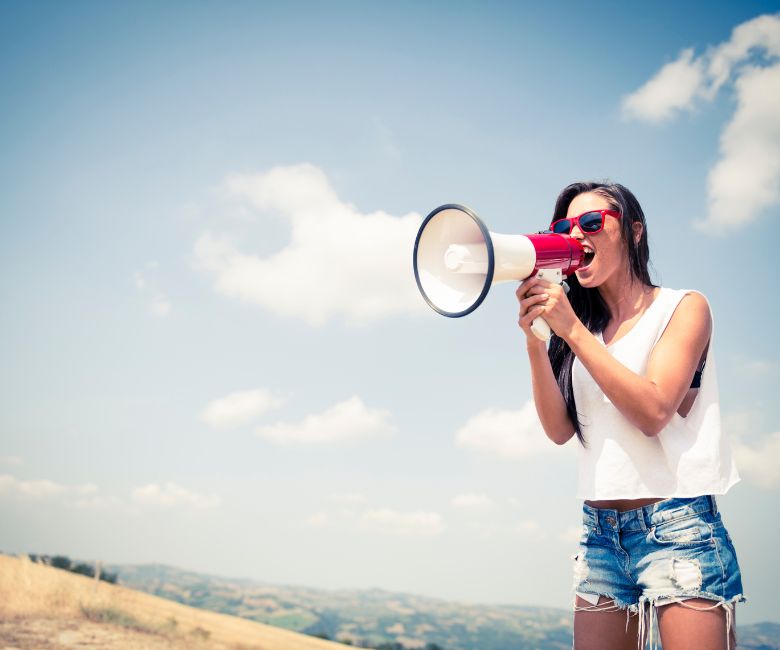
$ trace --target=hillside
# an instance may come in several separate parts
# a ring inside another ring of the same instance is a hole
[[[108,569],[119,574],[119,582],[150,593],[194,606],[231,614],[309,634],[324,635],[331,639],[350,642],[356,646],[375,647],[381,644],[399,644],[411,650],[433,644],[445,650],[514,650],[520,648],[539,650],[571,650],[571,613],[563,609],[509,605],[484,605],[457,602],[378,589],[364,590],[325,590],[312,588],[263,584],[249,580],[216,577],[159,565],[110,565]]]
[[[108,568],[119,573],[120,582],[151,593],[196,606],[233,614],[311,634],[327,635],[331,639],[348,640],[357,645],[401,644],[410,650],[434,643],[445,650],[570,650],[571,644],[572,614],[563,609],[509,605],[484,605],[450,601],[377,589],[365,590],[326,590],[307,587],[264,584],[250,580],[217,577],[160,565],[115,565]],[[780,625],[772,622],[738,626],[740,648],[747,650],[780,650]]]
[[[262,585],[254,581],[220,578],[158,565],[117,566],[123,586],[113,585],[22,559],[0,555],[0,648],[58,650],[69,648],[118,648],[128,650],[337,650],[351,647],[223,613],[228,612],[266,620],[312,634],[323,634],[359,645],[386,643],[409,649],[437,646],[446,650],[555,650],[571,648],[571,614],[561,609],[467,604],[377,590],[359,591],[353,590],[329,591],[301,587]],[[746,650],[780,650],[780,624],[763,623],[738,627],[740,647]],[[128,584],[165,596],[165,598],[128,588]],[[223,612],[207,611],[174,600],[184,601]]]
[[[36,564],[25,558],[0,556],[0,647],[58,650],[66,648],[119,648],[126,650],[343,650],[346,646],[236,617],[198,609],[124,587],[109,584],[47,566]]]

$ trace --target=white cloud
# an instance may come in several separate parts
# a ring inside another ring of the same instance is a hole
[[[62,494],[67,490],[66,486],[60,484],[46,479],[38,479],[40,480],[17,481],[16,485],[16,489],[23,495],[38,499],[43,499]]]
[[[442,517],[437,513],[417,511],[413,512],[401,512],[387,508],[370,510],[364,513],[361,522],[363,528],[394,535],[406,535],[433,536],[441,534],[444,529]]]
[[[780,15],[763,15],[735,27],[729,40],[709,49],[697,58],[691,49],[684,50],[676,61],[666,65],[638,90],[623,99],[622,106],[624,117],[651,122],[660,122],[670,119],[680,111],[693,109],[700,103],[713,100],[720,88],[730,79],[734,80],[738,108],[720,136],[720,159],[708,174],[708,212],[706,218],[695,225],[704,230],[722,233],[755,220],[762,211],[780,202],[780,62]]]
[[[195,493],[172,482],[168,482],[164,485],[153,483],[132,490],[132,498],[137,504],[164,507],[189,506],[196,508],[212,508],[218,506],[221,502],[219,497],[212,495],[206,496]]]
[[[708,216],[699,226],[704,229],[712,228],[719,232],[751,222],[763,210],[780,202],[780,63],[766,68],[751,67],[742,72],[736,82],[737,98],[737,110],[722,134],[720,144],[721,157],[709,174],[708,180],[709,200]]]
[[[456,433],[456,445],[509,458],[522,458],[557,450],[557,446],[546,437],[536,412],[533,402],[529,401],[518,411],[491,409],[486,410],[469,419]]]
[[[462,494],[453,498],[451,502],[452,506],[457,509],[477,511],[482,511],[491,509],[495,505],[492,499],[483,494]]]
[[[364,323],[394,314],[424,310],[423,302],[418,294],[411,268],[411,259],[415,237],[421,220],[416,212],[398,218],[380,211],[365,214],[340,200],[323,172],[313,165],[302,165],[274,168],[266,173],[234,175],[225,180],[223,194],[231,199],[245,202],[258,212],[270,211],[287,220],[291,228],[291,241],[286,247],[265,258],[241,249],[224,234],[203,233],[194,244],[194,253],[200,267],[212,274],[217,291],[229,297],[261,305],[279,315],[300,318],[313,325],[319,325],[336,316],[342,316],[350,323]]]
[[[64,485],[47,479],[22,480],[10,475],[0,475],[0,495],[13,492],[23,497],[38,500],[45,500],[60,497],[60,502],[79,509],[90,508],[104,508],[116,506],[120,504],[119,500],[114,497],[99,495],[98,488],[95,484],[89,483],[73,486]]]
[[[693,59],[693,49],[685,49],[676,60],[663,66],[658,73],[638,90],[623,99],[622,108],[625,117],[657,123],[667,120],[683,109],[691,109],[697,96],[700,95],[704,77],[702,61]]]
[[[23,464],[23,460],[20,456],[12,455],[7,455],[5,456],[0,456],[0,464],[12,466],[18,466]]]
[[[780,465],[780,431],[764,436],[761,440],[751,444],[747,444],[741,440],[732,440],[735,458],[740,474],[747,480],[762,488],[770,489],[780,485],[780,474],[777,469]]]
[[[113,496],[99,494],[99,488],[94,484],[88,483],[72,488],[71,491],[74,497],[68,504],[77,509],[95,509],[102,510],[111,508],[115,508],[121,505],[121,500]]]
[[[763,15],[740,24],[733,31],[730,40],[719,45],[709,53],[709,60],[708,71],[712,86],[717,91],[727,80],[733,68],[742,61],[748,58],[752,50],[763,50],[768,57],[775,57],[780,56],[780,15]]]
[[[201,415],[201,420],[216,429],[222,429],[244,425],[271,410],[280,407],[285,401],[262,388],[239,391],[210,402]]]
[[[256,431],[258,436],[277,444],[317,445],[338,443],[379,436],[392,432],[393,428],[389,423],[389,411],[368,408],[356,395],[346,400],[336,404],[321,413],[307,416],[302,421],[291,423],[281,422],[271,425],[258,427]]]

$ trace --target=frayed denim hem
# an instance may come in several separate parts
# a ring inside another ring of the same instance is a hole
[[[726,650],[732,650],[731,643],[731,633],[734,622],[734,614],[736,602],[744,602],[748,600],[741,593],[727,600],[710,593],[686,593],[662,595],[651,597],[641,595],[637,604],[624,603],[610,594],[598,594],[576,591],[573,611],[602,612],[626,611],[626,631],[628,626],[631,615],[639,615],[639,625],[637,643],[638,650],[643,650],[649,644],[650,650],[657,650],[658,646],[653,637],[653,626],[657,616],[657,608],[672,604],[679,604],[687,608],[699,611],[707,611],[720,607],[726,611]],[[576,604],[576,596],[583,598],[590,597],[596,597],[597,603],[580,606]],[[712,601],[712,605],[692,604],[686,602],[693,599]],[[598,604],[598,599],[600,595],[611,600]],[[576,650],[573,640],[572,649]]]

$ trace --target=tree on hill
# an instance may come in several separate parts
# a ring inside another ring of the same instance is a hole
[[[61,569],[67,570],[71,570],[72,562],[67,556],[57,555],[52,557],[49,562],[50,566]]]
[[[71,559],[66,556],[60,555],[52,556],[32,554],[28,554],[29,559],[33,562],[47,565],[89,577],[94,577],[98,571],[93,565],[84,562],[74,563]],[[118,578],[118,573],[113,573],[105,571],[99,571],[99,580],[116,585]]]
[[[88,577],[95,577],[95,569],[90,565],[82,562],[71,567],[71,572],[79,574],[84,575]]]

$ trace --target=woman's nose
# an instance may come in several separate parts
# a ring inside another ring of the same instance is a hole
[[[570,235],[572,237],[578,239],[584,239],[584,235],[577,224],[574,224],[571,230]]]

